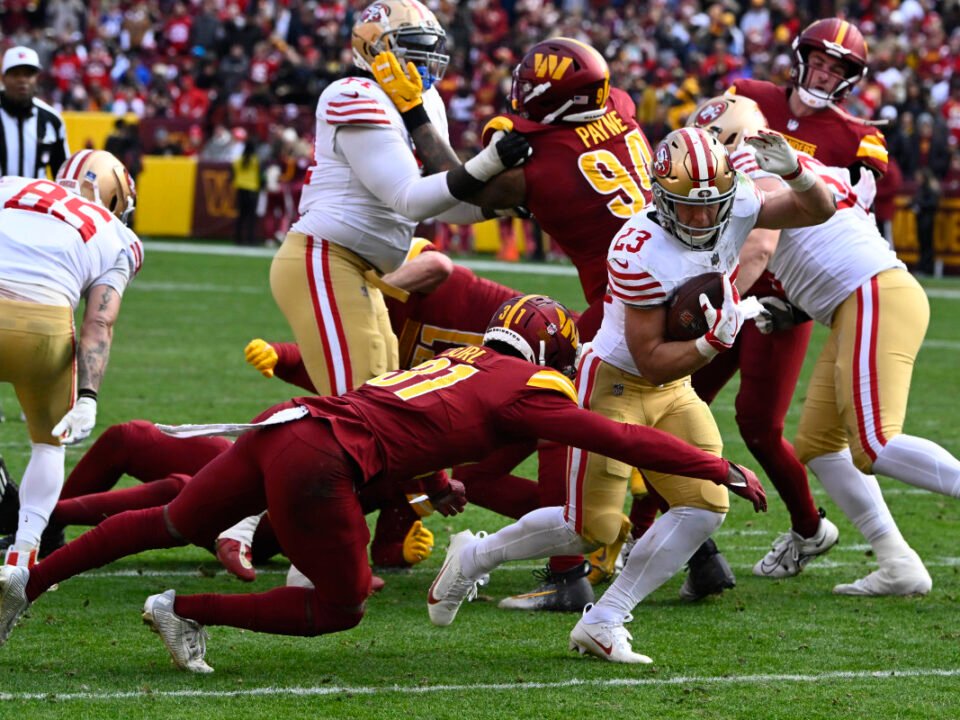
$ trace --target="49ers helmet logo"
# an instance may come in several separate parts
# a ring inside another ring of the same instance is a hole
[[[653,164],[654,173],[658,176],[665,177],[669,175],[671,168],[671,160],[669,148],[666,143],[661,143],[657,149]]]
[[[693,124],[699,127],[707,126],[718,118],[726,111],[728,103],[722,100],[710,103],[702,107],[700,111],[695,118]]]
[[[389,19],[390,11],[389,7],[379,3],[374,3],[363,10],[360,18],[360,22],[377,22],[386,24]]]

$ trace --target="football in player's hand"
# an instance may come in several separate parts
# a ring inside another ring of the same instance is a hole
[[[709,330],[700,302],[700,294],[706,294],[713,307],[721,307],[723,300],[722,272],[709,272],[694,277],[686,281],[678,288],[668,306],[666,321],[666,336],[668,340],[682,341],[695,339],[705,334]]]

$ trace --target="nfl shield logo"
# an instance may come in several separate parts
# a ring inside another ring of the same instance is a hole
[[[798,120],[791,118],[787,123],[787,129],[790,131],[796,131],[799,126]]]

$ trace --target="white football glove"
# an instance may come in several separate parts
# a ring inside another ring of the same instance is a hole
[[[744,142],[755,150],[757,163],[761,169],[780,176],[797,192],[802,192],[813,186],[816,182],[816,176],[801,166],[796,152],[782,135],[774,131],[766,130],[759,130],[758,135],[745,138]]]
[[[487,146],[478,154],[464,163],[464,168],[470,176],[482,182],[486,182],[496,175],[507,169],[521,165],[532,155],[532,149],[526,138],[521,133],[513,132],[496,131],[492,136]]]
[[[732,347],[743,324],[743,314],[739,304],[739,294],[726,275],[722,279],[724,296],[720,309],[712,306],[706,294],[700,294],[701,308],[710,329],[702,336],[696,340],[696,346],[701,355],[711,359],[719,353]]]
[[[748,175],[759,170],[759,165],[756,158],[756,151],[752,146],[741,144],[737,149],[730,153],[730,162],[734,169]]]
[[[51,432],[52,436],[60,438],[62,445],[73,445],[89,437],[96,423],[97,401],[89,397],[80,397],[74,406],[54,427]]]

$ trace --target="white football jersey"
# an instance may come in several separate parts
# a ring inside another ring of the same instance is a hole
[[[641,375],[624,340],[625,306],[654,307],[668,302],[679,286],[689,279],[708,272],[721,272],[731,276],[738,268],[740,251],[756,221],[763,204],[763,195],[746,175],[737,172],[738,181],[729,223],[711,251],[695,251],[665,231],[655,220],[655,208],[651,207],[628,220],[612,241],[607,258],[608,280],[608,294],[601,327],[593,341],[593,350],[604,361],[626,372]]]
[[[417,223],[388,207],[360,181],[336,146],[336,133],[339,128],[355,126],[382,128],[398,133],[414,153],[414,145],[398,111],[384,91],[374,81],[360,77],[350,77],[331,83],[319,97],[316,116],[315,164],[309,169],[299,205],[300,217],[291,229],[299,232],[332,241],[353,251],[385,273],[397,268],[403,261]],[[443,139],[448,139],[448,126],[443,102],[436,90],[432,88],[423,94],[423,105],[432,123]],[[377,147],[370,147],[369,162],[378,163]]]
[[[83,199],[52,181],[8,176],[0,180],[0,293],[13,299],[77,308],[80,299],[90,287],[100,284],[109,285],[121,295],[143,262],[143,247],[137,236],[111,213],[98,204]]]
[[[823,179],[833,192],[837,202],[837,212],[825,223],[814,226],[781,230],[778,248],[767,265],[782,285],[789,300],[818,321],[829,327],[836,308],[853,292],[874,275],[891,268],[905,267],[880,233],[873,219],[866,211],[850,184],[848,170],[841,168],[829,167],[804,154],[800,154],[801,163]]]

